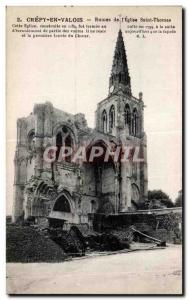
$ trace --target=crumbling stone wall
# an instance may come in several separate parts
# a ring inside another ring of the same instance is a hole
[[[15,174],[14,189],[13,222],[24,214],[26,219],[30,216],[44,217],[53,212],[53,207],[57,196],[65,190],[70,196],[68,201],[73,203],[68,219],[77,222],[87,222],[89,213],[100,210],[106,214],[113,213],[120,213],[137,209],[137,202],[147,201],[147,141],[144,129],[144,107],[143,96],[140,91],[138,99],[132,95],[130,78],[122,32],[120,30],[118,34],[110,78],[108,96],[98,104],[96,112],[96,120],[95,129],[88,128],[84,113],[71,114],[56,108],[49,102],[35,105],[33,111],[28,117],[19,119],[17,123],[17,143],[15,157]],[[116,146],[125,146],[130,145],[140,147],[144,162],[135,166],[130,161],[125,164],[119,162],[108,165],[108,169],[103,168],[101,176],[90,166],[82,164],[78,165],[70,160],[65,162],[57,161],[52,164],[43,160],[43,155],[48,146],[57,147],[59,153],[61,146],[66,143],[66,132],[69,136],[69,141],[73,147],[87,144],[87,146],[102,145],[106,149],[111,142]],[[133,199],[133,186],[137,188],[138,194],[137,200]],[[126,119],[126,106],[130,108]],[[64,218],[63,212],[59,212],[58,216]],[[31,185],[34,177],[36,186]]]

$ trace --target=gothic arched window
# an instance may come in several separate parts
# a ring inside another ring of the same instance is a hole
[[[128,104],[126,104],[125,107],[125,125],[128,125],[129,131],[129,135],[131,132],[131,115],[130,108]]]
[[[132,118],[132,132],[134,136],[137,136],[138,132],[138,113],[136,108],[134,108]]]
[[[97,208],[96,202],[93,200],[91,200],[91,213],[95,213]]]
[[[119,73],[118,77],[119,75],[119,81],[121,84],[122,78],[121,73]]]
[[[36,132],[32,131],[28,134],[28,148],[29,150],[33,150],[35,146],[35,133]]]
[[[108,132],[107,131],[107,114],[105,109],[102,114],[102,128],[104,133]]]
[[[65,151],[69,151],[68,148],[70,148],[70,153],[71,153],[73,144],[72,146],[72,139],[69,133],[65,138],[64,141],[64,146],[67,147],[67,150]],[[69,155],[65,156],[65,161],[70,162],[71,162],[71,154]]]
[[[58,132],[56,136],[56,145],[57,149],[56,154],[56,160],[58,160],[60,152],[62,145],[62,136],[61,132]]]
[[[113,104],[110,109],[109,116],[109,128],[111,129],[115,127],[115,109]]]
[[[55,203],[54,207],[53,208],[54,211],[58,211],[63,212],[70,213],[71,211],[70,205],[68,199],[64,196],[66,195],[61,195],[57,200]]]
[[[136,184],[133,183],[131,187],[131,199],[134,203],[138,204],[138,203],[140,199],[140,193],[138,188]]]
[[[58,129],[58,131],[56,135],[56,145],[57,149],[56,154],[56,160],[58,160],[60,154],[61,156],[59,162],[63,159],[68,162],[71,162],[71,155],[73,151],[74,140],[73,135],[71,131],[68,127],[64,125],[63,127]],[[62,146],[66,148],[62,148],[64,152],[61,153],[61,148]]]

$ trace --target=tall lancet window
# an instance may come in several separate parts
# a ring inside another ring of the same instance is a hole
[[[68,150],[69,148],[72,149],[73,146],[72,141],[70,134],[68,135],[64,138],[64,145],[65,147],[68,147],[64,149],[68,149],[66,151],[69,151],[69,150]],[[67,156],[65,156],[65,161],[67,161],[67,162],[71,162],[71,154],[70,155],[68,155],[69,154],[69,152],[68,153],[66,152]],[[70,150],[70,153],[71,153],[71,150]]]
[[[58,160],[62,145],[62,136],[61,132],[58,132],[56,136],[56,145],[57,149],[56,154],[56,160]]]
[[[107,114],[105,109],[102,114],[102,128],[104,133],[108,132],[107,131]]]
[[[132,122],[132,132],[134,136],[137,136],[138,134],[138,113],[136,108],[135,107],[133,111]]]
[[[73,145],[74,145],[70,129],[66,126],[63,126],[62,129],[63,145],[65,147],[65,151],[64,153],[65,155],[64,160],[67,162],[71,162],[71,158],[72,158],[71,154],[73,150]]]
[[[71,162],[71,154],[73,149],[74,143],[73,137],[71,133],[69,128],[66,126],[62,126],[64,127],[60,128],[56,135],[56,145],[57,149],[56,154],[56,158],[57,162],[60,154],[61,155],[60,158],[59,162],[61,162],[62,159],[68,162]],[[65,152],[60,152],[63,150]],[[65,148],[62,148],[63,147]]]
[[[112,129],[115,127],[115,108],[113,104],[110,109],[109,116],[109,128]]]
[[[129,133],[130,135],[131,133],[131,115],[130,108],[128,104],[126,104],[125,107],[125,125],[128,125]]]
[[[118,76],[119,76],[119,82],[120,84],[122,80],[122,76],[120,72]]]
[[[30,150],[34,150],[35,144],[35,135],[34,131],[31,131],[28,136],[28,149]]]

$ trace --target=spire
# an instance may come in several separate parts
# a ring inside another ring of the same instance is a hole
[[[111,74],[109,87],[110,91],[110,93],[116,93],[120,90],[121,90],[125,93],[131,94],[131,85],[129,73],[128,69],[127,58],[124,43],[121,28],[119,31],[115,49]]]

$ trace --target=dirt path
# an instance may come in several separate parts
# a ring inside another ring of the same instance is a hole
[[[182,282],[181,279],[181,246],[171,246],[165,249],[142,251],[121,254],[69,261],[57,264],[52,263],[28,264],[15,264],[11,263],[7,264],[7,292],[18,294],[29,294],[33,293],[38,294],[72,294],[143,294],[147,293],[152,294],[180,294]]]

